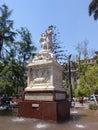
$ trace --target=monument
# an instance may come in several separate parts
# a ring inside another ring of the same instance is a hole
[[[40,52],[36,54],[34,58],[30,57],[30,62],[27,66],[28,70],[28,74],[27,87],[25,88],[24,95],[24,99],[23,101],[19,103],[18,115],[22,117],[36,118],[39,119],[48,120],[61,121],[69,118],[70,114],[69,102],[68,102],[66,98],[66,94],[65,90],[62,86],[62,73],[63,69],[62,68],[56,60],[55,56],[52,51],[52,26],[49,26],[46,32],[44,33],[42,33],[40,38],[41,48]]]

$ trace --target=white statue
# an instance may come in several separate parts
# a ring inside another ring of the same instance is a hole
[[[41,51],[37,54],[35,55],[37,56],[34,56],[33,62],[36,62],[40,60],[40,61],[47,60],[55,59],[55,58],[52,52],[52,26],[49,26],[47,30],[46,29],[45,33],[42,33],[39,41],[41,44]]]
[[[52,49],[52,28],[53,27],[49,26],[47,31],[46,32],[41,34],[40,43],[41,43],[41,47],[43,50],[47,50]]]
[[[46,42],[46,34],[43,33],[41,34],[40,43],[42,43]]]
[[[52,28],[53,27],[49,26],[47,31],[46,32],[46,37],[47,35],[46,39],[47,43],[52,44]]]
[[[32,55],[30,55],[30,62],[32,62]]]

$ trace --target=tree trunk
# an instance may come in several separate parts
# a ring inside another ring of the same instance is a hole
[[[1,57],[1,53],[3,44],[3,40],[4,39],[0,38],[0,59]]]

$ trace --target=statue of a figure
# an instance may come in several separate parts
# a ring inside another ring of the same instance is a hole
[[[32,62],[32,55],[30,55],[30,62]]]
[[[46,32],[41,34],[40,43],[41,43],[41,47],[43,50],[47,50],[52,48],[52,28],[53,27],[49,26],[47,31]]]
[[[43,33],[41,34],[40,43],[46,42],[46,35],[47,34]]]
[[[52,43],[52,28],[53,27],[49,26],[47,31],[46,32],[46,37],[47,35],[46,39],[47,43],[53,44]]]

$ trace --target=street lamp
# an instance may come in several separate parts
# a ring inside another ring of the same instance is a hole
[[[68,64],[69,76],[69,82],[70,94],[70,100],[74,99],[73,98],[72,88],[71,79],[71,71],[70,60],[72,55],[69,55],[68,58]]]
[[[69,78],[69,83],[70,95],[69,95],[71,102],[73,98],[72,88],[71,79],[71,71],[70,60],[72,55],[71,54],[67,57],[68,56],[64,56],[68,59],[68,70],[69,76],[68,74]]]

